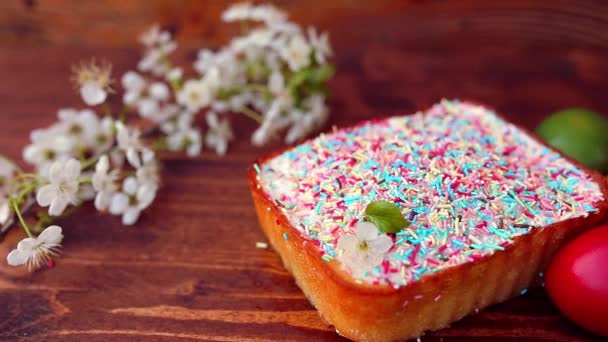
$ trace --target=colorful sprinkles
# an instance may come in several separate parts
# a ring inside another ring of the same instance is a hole
[[[589,176],[553,151],[541,145],[515,126],[502,120],[493,112],[483,107],[457,101],[444,101],[423,113],[377,121],[364,122],[354,127],[323,134],[278,156],[261,166],[255,165],[259,181],[265,191],[306,239],[318,248],[324,260],[339,259],[340,253],[336,248],[337,240],[345,234],[354,234],[354,226],[362,219],[365,208],[371,201],[384,200],[395,202],[410,223],[410,227],[392,236],[394,244],[381,265],[358,280],[372,284],[388,284],[397,288],[445,268],[480,259],[486,255],[502,251],[513,242],[514,237],[528,233],[532,229],[594,212],[603,195],[599,187]]]

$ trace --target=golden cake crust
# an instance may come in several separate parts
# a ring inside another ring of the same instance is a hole
[[[317,248],[306,240],[265,192],[258,182],[257,172],[253,166],[248,171],[249,180],[256,211],[262,229],[301,289],[327,322],[333,325],[339,334],[357,341],[396,341],[419,337],[426,331],[441,329],[475,311],[518,295],[531,285],[545,267],[554,253],[576,235],[605,221],[608,216],[608,183],[602,175],[586,168],[571,159],[564,157],[591,176],[600,187],[605,199],[597,204],[598,211],[586,217],[573,218],[541,228],[533,229],[529,233],[513,238],[514,242],[501,251],[485,256],[478,260],[447,268],[424,276],[419,280],[397,289],[387,285],[371,285],[357,282],[346,272],[342,270],[336,260],[325,261]],[[255,164],[262,165],[284,151],[280,151],[259,159]],[[519,126],[518,128],[540,142],[537,137]]]

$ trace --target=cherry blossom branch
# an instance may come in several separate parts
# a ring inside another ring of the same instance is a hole
[[[23,151],[24,161],[33,166],[35,174],[28,174],[7,158],[0,159],[0,239],[18,221],[28,235],[6,258],[10,265],[39,266],[57,254],[63,237],[62,228],[55,225],[43,227],[56,219],[69,214],[86,201],[92,201],[97,210],[119,216],[124,225],[134,225],[142,212],[152,204],[160,185],[159,161],[155,153],[157,149],[185,152],[189,156],[199,155],[204,146],[223,156],[227,151],[229,142],[235,138],[230,122],[229,113],[239,113],[257,122],[259,126],[250,139],[255,146],[265,144],[274,136],[284,135],[287,144],[302,139],[325,122],[328,112],[325,102],[327,80],[333,75],[334,67],[326,61],[332,53],[327,33],[320,34],[313,28],[304,29],[287,19],[287,14],[271,5],[254,5],[244,3],[231,6],[222,15],[223,22],[241,23],[243,31],[218,51],[201,49],[194,64],[196,75],[184,75],[182,69],[172,64],[171,55],[177,46],[170,33],[155,25],[140,37],[144,52],[136,71],[129,71],[121,77],[123,110],[115,117],[107,99],[116,94],[111,64],[93,60],[74,66],[72,80],[88,108],[82,110],[67,108],[58,110],[58,121],[50,126],[32,131],[31,142]],[[135,114],[152,125],[143,131],[127,124]],[[23,217],[34,210],[38,211],[36,225],[29,226]],[[196,115],[204,115],[206,132],[196,124]],[[142,137],[154,137],[152,144],[146,144]]]

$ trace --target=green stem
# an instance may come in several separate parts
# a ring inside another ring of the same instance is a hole
[[[32,179],[36,183],[39,179],[38,175],[25,173],[20,173],[15,177],[11,179],[9,183],[10,193],[12,193],[16,186],[18,188],[24,185],[25,184],[20,184],[22,180]]]
[[[17,203],[14,199],[11,199],[12,205],[20,223],[28,236],[28,237],[33,238],[35,238],[34,237],[29,228],[25,222],[22,216],[21,212]]]
[[[91,183],[92,181],[92,176],[86,176],[84,177],[79,177],[78,180],[79,183]]]
[[[254,120],[260,124],[262,124],[264,121],[264,117],[255,111],[247,107],[243,106],[244,107],[239,108],[239,111],[246,116]]]
[[[37,186],[37,182],[33,182],[29,184],[24,184],[24,188],[21,190],[17,196],[16,200],[20,203],[26,195],[35,190],[36,186]]]
[[[270,93],[270,92],[269,88],[265,85],[261,84],[253,83],[251,84],[247,84],[242,86],[243,89],[247,89],[265,93]]]

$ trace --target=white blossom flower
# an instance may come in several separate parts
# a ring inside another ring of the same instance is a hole
[[[12,266],[17,266],[27,264],[30,268],[33,266],[38,267],[48,260],[53,256],[58,254],[63,236],[61,226],[53,225],[46,228],[35,238],[25,238],[18,243],[17,248],[9,253],[7,257],[8,264]]]
[[[54,161],[65,161],[73,156],[90,155],[96,155],[106,150],[113,144],[114,124],[112,118],[106,117],[102,120],[90,109],[79,110],[71,108],[65,108],[58,111],[58,122],[46,128],[33,130],[31,134],[31,144],[25,147],[23,154],[24,159],[29,163],[35,165],[38,174],[43,177],[48,177],[49,168]]]
[[[237,3],[231,6],[222,13],[222,19],[226,22],[231,22],[245,20],[251,19],[250,18],[253,7],[250,3],[246,2],[241,3]]]
[[[98,142],[96,140],[98,132],[100,128],[100,122],[95,112],[89,109],[79,110],[71,108],[65,108],[58,110],[59,126],[63,126],[66,134],[72,140],[71,149],[77,149],[81,151],[74,151],[77,152],[85,151],[90,149],[94,149]]]
[[[49,215],[58,216],[62,214],[68,204],[78,204],[78,195],[79,183],[78,178],[81,172],[81,163],[72,158],[65,162],[57,161],[52,164],[49,174],[49,184],[42,186],[37,192],[36,198],[39,205],[43,207],[49,206]]]
[[[280,50],[280,54],[283,59],[289,66],[292,71],[296,71],[310,64],[310,55],[312,50],[310,46],[306,41],[301,35],[297,35],[290,38],[287,44],[284,48]]]
[[[161,131],[166,134],[170,134],[180,130],[185,130],[192,126],[192,123],[194,119],[194,113],[191,112],[179,106],[175,105],[176,106],[165,106],[165,110],[167,111],[167,119],[162,121],[160,125]]]
[[[107,98],[108,93],[112,91],[111,86],[112,81],[111,76],[112,66],[107,63],[98,64],[93,60],[89,62],[82,62],[73,68],[74,75],[73,80],[79,89],[81,97],[86,104],[92,106],[98,105],[104,102]]]
[[[160,102],[168,100],[170,94],[168,86],[162,82],[154,82],[149,85],[147,92],[147,96],[140,98],[137,104],[138,110],[142,117],[147,118],[154,118],[160,111]]]
[[[14,167],[12,163],[0,156],[0,225],[7,223],[12,217],[12,213],[11,204],[9,199],[7,195],[9,194],[10,188],[9,184],[14,176]]]
[[[144,146],[140,140],[140,134],[139,130],[135,129],[130,129],[125,126],[122,122],[116,122],[116,136],[119,149],[125,153],[126,157],[129,162],[133,167],[137,168],[141,166],[141,154],[146,152],[149,149]]]
[[[98,210],[106,210],[110,205],[112,197],[118,188],[115,183],[118,178],[119,170],[115,169],[110,171],[110,165],[108,155],[103,155],[98,160],[95,167],[95,172],[92,178],[92,183],[93,189],[97,192],[95,196],[95,208]]]
[[[287,132],[285,139],[286,143],[290,144],[304,137],[314,130],[318,128],[326,121],[328,113],[324,96],[316,94],[306,98],[303,102],[303,106],[309,110],[305,112],[298,110],[292,110],[289,114],[289,119],[292,125],[290,129]]]
[[[10,181],[13,177],[15,172],[13,164],[6,159],[0,155],[0,194],[6,193],[8,190],[8,186]]]
[[[146,82],[144,78],[138,73],[133,71],[128,71],[123,75],[121,79],[121,83],[125,91],[123,98],[123,103],[127,105],[135,105],[138,99],[140,98],[146,87]]]
[[[314,117],[318,119],[321,122],[325,121],[326,116],[327,118],[328,111],[327,107],[325,103],[325,96],[318,94],[316,94],[309,97],[304,100],[304,106],[308,108]]]
[[[174,151],[186,150],[186,154],[191,157],[199,155],[202,148],[202,139],[200,131],[192,127],[188,127],[188,128],[176,131],[173,133],[167,136],[167,145],[169,150]]]
[[[10,201],[4,194],[0,193],[0,225],[3,225],[7,223],[12,217],[12,213]]]
[[[80,92],[81,97],[86,104],[93,106],[103,103],[107,97],[107,93],[105,89],[98,83],[93,81],[87,81],[81,85]]]
[[[143,155],[143,163],[141,167],[136,170],[136,177],[138,182],[142,185],[146,185],[151,188],[158,188],[160,183],[160,175],[159,164],[155,157],[155,153],[153,151],[149,151]]]
[[[162,52],[158,49],[149,49],[144,55],[137,65],[137,69],[142,72],[149,72],[156,76],[161,76],[165,73],[166,67],[163,61],[163,56]]]
[[[332,54],[332,50],[329,42],[329,38],[327,32],[325,32],[320,35],[318,35],[314,27],[308,27],[308,38],[311,45],[314,51],[315,58],[318,64],[326,64],[326,57],[331,56]]]
[[[212,99],[212,94],[211,89],[207,83],[201,80],[187,80],[184,85],[177,95],[177,102],[182,105],[186,107],[189,111],[196,112],[202,108],[207,106],[211,103]]]
[[[197,54],[197,59],[194,64],[195,70],[201,74],[205,74],[210,68],[216,64],[215,53],[208,49],[200,49]]]
[[[360,277],[365,275],[365,273],[380,265],[384,259],[385,255],[393,245],[392,239],[385,234],[382,234],[374,224],[367,222],[359,222],[355,228],[355,235],[347,234],[341,236],[336,247],[341,251],[339,255],[340,261],[351,270],[356,277]]]
[[[291,144],[298,140],[302,138],[310,131],[312,124],[313,119],[309,113],[306,113],[300,110],[293,110],[289,114],[293,123],[291,127],[287,132],[285,137],[285,141],[287,144]]]
[[[142,44],[147,47],[153,47],[153,46],[169,42],[171,38],[170,34],[166,31],[163,31],[158,24],[154,24],[146,31],[141,34],[139,39]]]
[[[258,146],[262,146],[267,143],[270,137],[270,132],[268,126],[269,125],[262,125],[256,129],[252,135],[251,142],[253,145]]]
[[[268,87],[270,91],[274,94],[279,94],[285,90],[285,83],[283,74],[278,70],[274,70],[271,74],[268,81]]]
[[[268,46],[272,43],[273,33],[271,30],[262,28],[264,29],[257,29],[253,30],[246,36],[240,37],[233,39],[231,43],[231,47],[237,52],[244,52],[247,54],[255,54],[260,55],[263,53],[257,49],[259,48],[263,48]],[[250,60],[253,58],[249,58]]]
[[[183,70],[179,67],[173,67],[166,75],[166,79],[169,81],[176,81],[180,80],[183,76]]]
[[[269,70],[275,71],[280,69],[281,67],[281,62],[280,57],[275,51],[269,50],[263,55],[264,62],[266,66]]]
[[[67,159],[74,145],[74,139],[66,135],[63,125],[54,125],[46,129],[37,129],[32,131],[30,135],[32,143],[24,148],[23,153],[23,157],[25,161],[36,166],[39,175],[46,177],[51,164],[55,161]]]
[[[275,97],[275,101],[271,104],[267,112],[266,117],[275,117],[276,115],[274,111],[280,111],[284,109],[289,109],[293,104],[293,100],[292,93],[289,89],[285,87],[285,81],[283,76],[280,71],[275,71],[271,73],[268,82],[268,88]]]
[[[263,4],[253,7],[251,10],[250,16],[251,20],[260,21],[264,22],[270,26],[282,23],[287,19],[286,13],[280,10],[274,6],[269,4]]]
[[[146,50],[143,57],[138,64],[138,70],[145,72],[150,72],[156,76],[166,76],[172,69],[167,61],[167,56],[176,49],[177,45],[175,41],[172,40],[171,34],[167,31],[163,31],[158,25],[154,25],[147,31],[142,34],[139,41],[146,47]]]
[[[107,150],[111,147],[114,142],[114,120],[110,117],[104,117],[100,122],[95,133],[92,136],[92,148],[96,155]]]
[[[122,215],[122,223],[125,225],[131,225],[135,223],[139,217],[142,210],[146,209],[153,201],[156,195],[157,188],[140,182],[134,177],[129,177],[124,180],[122,187],[122,191],[118,192],[113,195],[109,209],[112,214],[117,215]]]
[[[278,120],[282,111],[283,103],[280,98],[274,100],[271,104],[268,110],[264,116],[264,121],[257,129],[252,136],[252,143],[257,146],[261,146],[267,143],[274,134],[281,129],[284,128],[286,122],[281,122]]]
[[[228,141],[233,140],[233,134],[231,128],[230,123],[227,119],[221,120],[218,118],[216,113],[212,112],[208,112],[206,116],[207,126],[208,124],[209,129],[207,133],[205,142],[209,146],[215,149],[216,153],[220,155],[225,155],[228,145]]]
[[[166,83],[158,81],[149,83],[142,76],[135,72],[129,71],[123,75],[121,82],[125,90],[123,98],[123,103],[129,106],[137,107],[138,111],[142,117],[158,122],[162,120],[159,114],[161,111],[161,103],[168,100],[170,96],[170,90]]]

